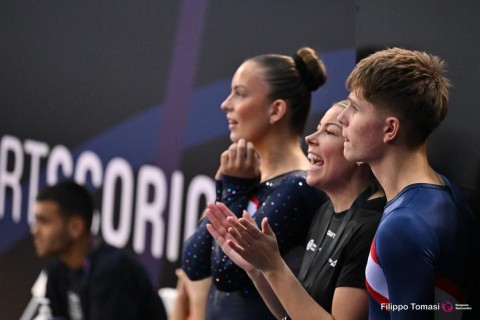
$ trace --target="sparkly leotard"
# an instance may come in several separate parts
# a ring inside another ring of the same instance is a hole
[[[227,205],[237,216],[241,216],[243,210],[247,210],[259,225],[264,217],[268,218],[269,223],[276,235],[280,251],[283,257],[288,256],[287,260],[294,270],[299,266],[302,257],[305,240],[311,221],[316,210],[326,199],[325,195],[318,190],[308,185],[305,180],[306,172],[298,170],[282,175],[261,183],[252,179],[243,179],[226,176],[221,181],[217,181],[217,199]],[[207,219],[202,219],[196,231],[184,244],[182,267],[190,279],[197,280],[212,276],[213,284],[210,290],[207,306],[207,319],[274,319],[253,285],[247,274],[239,267],[235,265],[214,241],[206,229]]]

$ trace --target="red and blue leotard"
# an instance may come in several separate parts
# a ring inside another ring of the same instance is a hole
[[[431,319],[435,313],[449,313],[449,319],[461,318],[462,312],[454,309],[455,304],[464,302],[469,279],[473,272],[470,253],[479,245],[473,240],[475,223],[471,212],[458,190],[444,176],[445,186],[420,183],[408,186],[387,204],[372,244],[366,271],[366,282],[370,297],[369,319]]]

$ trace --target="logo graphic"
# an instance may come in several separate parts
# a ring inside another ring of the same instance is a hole
[[[331,237],[332,239],[336,237],[335,236],[336,234],[330,230],[327,231],[327,236]]]
[[[317,247],[317,245],[315,244],[313,239],[311,239],[308,243],[306,247],[306,249],[310,251],[315,252],[315,251]]]
[[[331,267],[335,267],[337,262],[337,260],[333,261],[330,257],[329,260],[329,265],[330,263]]]
[[[453,304],[449,301],[446,301],[441,304],[441,306],[442,310],[447,313],[453,312],[454,308]]]

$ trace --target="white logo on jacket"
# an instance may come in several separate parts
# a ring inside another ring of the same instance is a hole
[[[315,244],[314,239],[312,239],[307,243],[306,250],[309,251],[315,252],[317,248],[317,244]]]
[[[331,267],[335,267],[337,262],[337,260],[333,261],[330,257],[329,260],[329,265],[330,263]]]

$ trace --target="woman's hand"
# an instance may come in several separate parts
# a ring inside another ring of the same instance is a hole
[[[260,159],[255,150],[253,143],[247,141],[241,138],[238,142],[231,144],[229,148],[221,154],[220,162],[220,166],[215,176],[215,180],[220,180],[222,175],[227,175],[242,178],[255,178],[260,176]]]
[[[222,203],[210,204],[206,212],[208,218],[211,223],[207,228],[214,238],[220,245],[225,253],[238,265],[248,272],[251,272],[256,269],[263,272],[275,267],[282,260],[278,247],[276,236],[268,224],[267,218],[262,220],[262,230],[259,230],[255,222],[245,210],[243,214],[243,217],[239,219]]]
[[[206,225],[207,229],[212,236],[217,242],[220,246],[225,254],[229,256],[232,261],[247,272],[251,273],[255,273],[257,271],[255,267],[249,263],[234,251],[227,243],[227,241],[232,240],[230,235],[228,234],[227,229],[231,227],[226,218],[230,216],[236,218],[234,214],[225,206],[221,203],[208,203],[205,213],[211,223]],[[225,210],[220,210],[219,207],[220,206]]]

